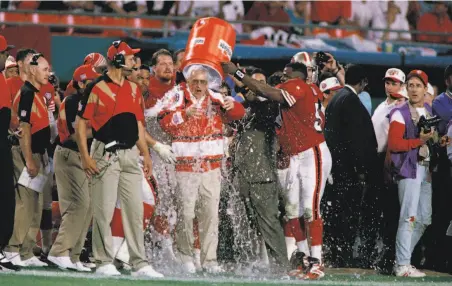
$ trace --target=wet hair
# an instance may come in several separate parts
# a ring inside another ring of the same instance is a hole
[[[173,60],[173,56],[168,50],[164,49],[160,49],[152,55],[151,62],[151,66],[155,66],[157,64],[158,58],[159,56],[164,55],[171,57]],[[174,63],[174,60],[173,61]]]

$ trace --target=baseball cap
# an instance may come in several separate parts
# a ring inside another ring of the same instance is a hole
[[[96,73],[93,66],[89,65],[82,65],[75,70],[73,76],[73,80],[78,82],[81,81],[88,80],[92,80],[100,76],[100,74]]]
[[[402,87],[398,92],[391,94],[391,97],[397,98],[401,98],[403,97],[407,99],[409,99],[406,87],[404,86],[402,86]]]
[[[429,83],[428,82],[427,89],[427,93],[432,94],[430,95],[434,95],[434,91],[433,86]]]
[[[133,55],[139,52],[140,52],[141,49],[133,49],[126,43],[121,41],[117,45],[115,44],[119,42],[117,41],[115,41],[109,48],[107,54],[107,56],[109,60],[113,60],[114,56],[117,54],[129,55]]]
[[[16,47],[12,45],[8,45],[6,40],[4,36],[0,35],[0,52],[11,50],[12,49]]]
[[[335,90],[339,89],[343,87],[340,83],[336,77],[331,77],[324,80],[320,83],[320,90],[323,92],[331,90]]]
[[[14,67],[17,67],[17,63],[14,58],[15,57],[9,56],[6,61],[5,66],[6,70],[8,68]]]
[[[401,70],[396,68],[391,68],[386,71],[384,79],[386,79],[388,78],[398,82],[405,83],[405,79],[406,79],[405,73]]]
[[[105,58],[102,54],[98,53],[89,53],[84,59],[84,65],[91,65],[95,67],[101,66],[105,66],[107,63]]]
[[[426,87],[428,84],[428,76],[424,71],[420,70],[413,70],[408,74],[407,79],[408,80],[413,77],[416,77],[420,79],[424,84]]]

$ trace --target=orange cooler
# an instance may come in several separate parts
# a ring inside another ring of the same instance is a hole
[[[230,61],[234,50],[236,38],[236,33],[233,27],[227,22],[221,19],[213,17],[199,19],[192,27],[186,47],[185,57],[181,67],[185,78],[187,78],[190,67],[194,65],[203,65],[209,72],[209,88],[216,89],[220,86],[224,78],[223,72],[221,66],[221,62],[226,62]]]

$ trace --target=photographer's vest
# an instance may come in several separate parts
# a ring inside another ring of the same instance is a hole
[[[398,177],[405,178],[416,178],[418,160],[419,148],[415,148],[407,152],[391,152],[391,158],[392,162],[393,170]],[[392,110],[389,115],[390,119],[394,113],[399,110],[403,117],[405,122],[405,132],[403,138],[406,139],[414,139],[419,138],[419,130],[413,119],[414,119],[408,103],[406,103],[401,106]],[[427,104],[423,104],[428,114],[429,118],[432,114],[432,108]],[[418,117],[416,121],[418,121]]]

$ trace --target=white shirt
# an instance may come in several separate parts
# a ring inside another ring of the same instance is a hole
[[[372,121],[374,128],[376,136],[378,146],[377,151],[379,153],[385,152],[387,148],[388,140],[389,126],[390,124],[388,116],[389,114],[396,106],[397,100],[389,104],[387,99],[379,104],[377,108],[376,108],[372,117]]]
[[[356,95],[358,95],[355,89],[351,86],[347,84],[346,83],[344,87],[347,87],[352,90],[352,92]]]
[[[350,19],[352,21],[357,21],[360,27],[369,27],[372,21],[378,17],[381,17],[382,12],[378,2],[370,1],[352,1],[351,3],[352,11],[352,15]]]
[[[404,33],[400,33],[400,38],[406,40],[411,40],[411,34],[407,31],[409,31],[409,25],[407,19],[400,14],[398,14],[395,19],[395,20],[389,27],[389,29],[394,30],[404,30],[408,32]],[[378,17],[374,19],[372,27],[376,28],[387,29],[387,24],[386,17]],[[373,31],[370,35],[372,39],[381,41],[383,37],[384,31]],[[399,40],[399,33],[395,32],[389,32],[388,40]]]

